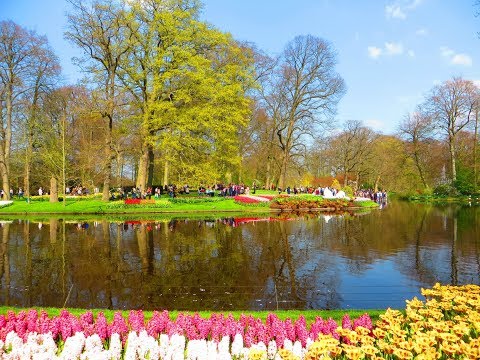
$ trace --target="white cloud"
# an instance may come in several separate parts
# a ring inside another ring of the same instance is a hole
[[[391,4],[393,5],[387,5],[385,8],[386,16],[387,18],[406,19],[406,14],[404,13],[399,5]]]
[[[454,51],[449,48],[445,46],[441,46],[443,47],[440,47],[440,51],[442,56],[445,57],[450,57],[454,55]]]
[[[388,125],[386,122],[378,119],[375,119],[371,118],[373,119],[368,119],[364,121],[364,124],[375,131],[381,133],[387,133],[389,132]]]
[[[455,54],[451,60],[451,63],[456,65],[471,66],[473,62],[471,57],[469,55],[465,54]]]
[[[421,28],[417,30],[416,33],[417,36],[427,36],[428,34],[428,30],[424,28]]]
[[[387,55],[399,55],[403,53],[403,46],[401,43],[387,42],[385,44],[385,51]]]
[[[448,59],[449,63],[455,65],[468,66],[472,66],[473,62],[472,57],[467,54],[461,53],[457,53],[453,50],[445,46],[441,46],[440,49],[441,56],[447,59]]]
[[[407,18],[407,13],[412,11],[420,5],[424,0],[397,0],[392,3],[385,6],[385,14],[388,19],[390,18],[403,20]]]
[[[385,42],[384,47],[370,46],[367,48],[368,52],[368,56],[373,59],[377,59],[381,56],[396,56],[401,55],[405,53],[411,58],[415,57],[415,52],[410,49],[405,49],[401,42]]]
[[[377,59],[382,53],[382,49],[379,48],[374,46],[369,46],[368,49],[368,53],[369,57],[374,58],[372,59]]]

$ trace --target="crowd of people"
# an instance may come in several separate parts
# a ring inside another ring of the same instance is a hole
[[[149,187],[143,190],[137,187],[111,189],[111,200],[132,198],[135,199],[143,199],[160,198],[163,193],[168,194],[170,198],[175,198],[179,193],[188,195],[191,191],[190,186],[186,184],[180,187],[173,184],[170,185]],[[215,184],[210,186],[198,185],[197,192],[198,195],[232,197],[244,194],[246,195],[255,194],[258,187],[254,181],[251,188],[243,183],[239,184],[232,183],[227,185],[221,184]],[[292,187],[288,186],[284,189],[273,185],[268,189],[289,195],[304,194],[312,194],[327,197],[346,197],[346,194],[341,190],[331,187],[296,186]],[[357,198],[361,198],[370,199],[379,203],[387,203],[387,192],[383,190],[374,191],[373,189],[360,189],[353,194]],[[88,187],[79,185],[71,187],[67,186],[65,191],[66,195],[73,196],[85,196],[91,193]],[[49,194],[43,187],[39,187],[36,193],[40,196]],[[18,198],[24,198],[24,190],[20,187],[17,192]],[[3,189],[0,189],[0,198],[5,199],[5,193]],[[98,187],[94,187],[94,194],[100,193]],[[14,197],[14,190],[10,189],[10,198]]]

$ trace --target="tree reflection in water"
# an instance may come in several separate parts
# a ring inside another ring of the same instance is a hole
[[[89,308],[136,309],[226,310],[233,309],[275,309],[401,307],[406,299],[418,294],[421,286],[430,286],[435,282],[459,284],[479,282],[480,261],[479,208],[450,205],[443,207],[392,202],[386,209],[366,214],[326,214],[312,213],[300,214],[284,213],[271,218],[244,218],[178,219],[110,222],[106,220],[73,222],[55,217],[41,224],[31,218],[1,223],[0,266],[1,285],[0,298],[3,304],[19,306],[64,306]]]

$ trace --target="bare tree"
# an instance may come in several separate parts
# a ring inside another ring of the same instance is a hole
[[[320,130],[320,126],[325,124],[336,112],[336,105],[345,92],[345,85],[343,80],[335,71],[336,57],[331,45],[327,41],[313,36],[308,35],[295,37],[286,47],[279,62],[279,67],[269,100],[271,115],[275,120],[277,143],[282,153],[280,177],[280,186],[285,189],[287,172],[289,163],[296,158],[305,154],[307,138],[315,137]]]
[[[107,126],[104,145],[103,179],[103,194],[102,199],[105,201],[109,199],[109,195],[112,173],[112,164],[115,158],[115,153],[112,146],[112,134],[118,105],[116,99],[118,89],[117,84],[117,73],[121,61],[130,49],[130,45],[125,36],[126,28],[123,16],[121,16],[121,4],[114,0],[95,0],[90,4],[85,4],[85,1],[77,0],[69,0],[73,7],[72,12],[68,14],[68,30],[65,34],[66,38],[84,51],[86,62],[78,61],[79,66],[85,67],[95,77],[103,94],[99,110],[102,116],[106,120]]]
[[[456,181],[457,174],[456,165],[456,142],[458,133],[464,129],[470,124],[475,112],[475,107],[478,94],[478,89],[472,81],[459,78],[454,78],[443,83],[443,84],[435,86],[432,90],[424,105],[428,115],[432,118],[438,128],[446,135],[449,150],[451,170],[451,177],[452,183]]]
[[[39,123],[45,98],[48,94],[56,85],[60,71],[60,67],[58,59],[48,45],[45,39],[38,48],[35,55],[36,61],[32,62],[30,69],[31,74],[30,79],[29,89],[23,98],[27,109],[25,119],[23,126],[24,136],[23,142],[25,147],[24,170],[24,181],[25,195],[28,199],[30,195],[30,178],[32,157],[37,135],[38,135]]]
[[[399,126],[399,134],[406,142],[406,152],[408,156],[412,158],[423,185],[426,189],[429,187],[426,175],[426,166],[430,158],[429,149],[428,145],[433,135],[434,129],[434,125],[431,117],[423,112],[421,108],[418,108],[417,111],[411,114],[407,114]]]
[[[333,135],[330,139],[329,143],[330,155],[336,163],[336,171],[344,174],[344,186],[348,185],[348,175],[360,173],[365,167],[364,165],[369,162],[373,151],[373,143],[377,136],[373,130],[363,125],[361,121],[355,120],[350,120],[344,123],[344,129],[338,134]]]
[[[24,92],[28,90],[27,81],[31,74],[31,68],[37,60],[38,50],[42,45],[46,43],[46,39],[38,36],[33,32],[28,31],[11,21],[1,21],[0,26],[0,118],[1,123],[0,130],[0,175],[2,179],[2,186],[6,198],[9,198],[10,182],[10,158],[12,142],[12,130],[14,118],[14,109],[19,99]]]

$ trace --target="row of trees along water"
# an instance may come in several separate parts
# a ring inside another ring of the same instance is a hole
[[[405,192],[453,186],[462,192],[474,192],[477,188],[478,121],[479,89],[469,80],[454,78],[434,87],[415,111],[407,115],[399,114],[398,134],[383,136],[355,119],[341,123],[335,120],[336,106],[347,89],[343,80],[335,70],[336,54],[332,44],[323,39],[309,35],[294,37],[277,57],[270,56],[251,44],[237,41],[201,19],[201,3],[196,0],[146,0],[139,2],[116,0],[69,0],[68,26],[64,36],[82,55],[74,60],[84,77],[77,84],[68,84],[63,80],[58,59],[46,38],[11,21],[0,21],[0,112],[2,125],[0,133],[0,172],[4,193],[8,198],[10,188],[24,187],[25,195],[56,178],[59,190],[75,184],[103,188],[103,198],[108,200],[110,187],[134,185],[143,189],[153,184],[209,184],[235,181],[267,186],[320,185],[334,175],[345,185],[380,187]]]

